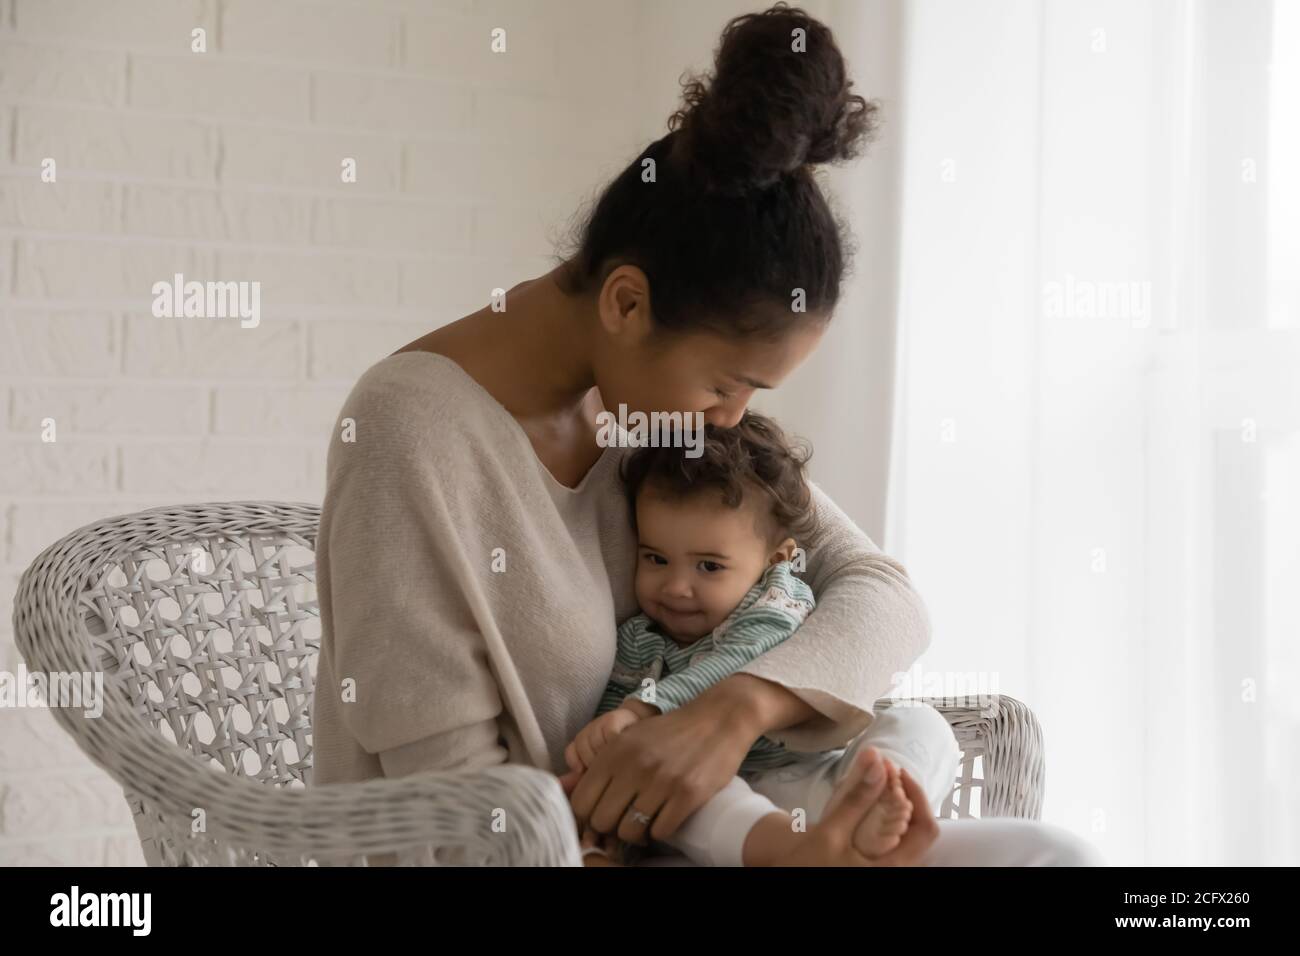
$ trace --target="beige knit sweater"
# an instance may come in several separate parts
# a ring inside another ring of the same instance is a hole
[[[518,421],[452,359],[414,350],[385,357],[362,375],[343,404],[330,446],[316,558],[323,636],[313,708],[314,785],[518,761],[563,774],[565,746],[593,716],[614,661],[617,625],[638,611],[632,586],[636,546],[617,472],[624,449],[608,448],[575,490],[558,483],[542,465]],[[769,736],[794,750],[817,751],[844,745],[870,724],[873,701],[889,691],[892,675],[907,671],[929,643],[929,619],[902,566],[888,557],[814,485],[822,530],[808,543],[805,578],[817,597],[817,607],[792,637],[741,670],[788,687],[822,715]]]

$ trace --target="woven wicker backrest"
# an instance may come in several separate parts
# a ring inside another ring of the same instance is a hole
[[[136,712],[169,740],[231,773],[278,785],[301,785],[311,782],[311,706],[320,629],[314,570],[314,528],[296,532],[195,531],[185,537],[121,554],[93,574],[80,598],[86,609],[86,623],[106,676],[124,687]]]

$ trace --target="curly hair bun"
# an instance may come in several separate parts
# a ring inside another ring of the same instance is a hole
[[[694,75],[683,86],[685,107],[672,114],[668,128],[676,132],[672,155],[704,192],[739,194],[773,185],[782,177],[798,173],[804,166],[853,158],[875,132],[877,105],[852,92],[845,63],[829,28],[800,9],[780,2],[765,11],[735,17],[726,24],[715,57],[711,83]]]

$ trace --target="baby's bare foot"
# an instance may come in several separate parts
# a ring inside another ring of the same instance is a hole
[[[904,794],[900,803],[894,787],[901,789],[897,770],[871,746],[857,754],[854,762],[837,785],[819,821],[798,837],[791,851],[777,861],[777,865],[796,866],[871,866],[874,859],[896,847],[907,826],[912,806]],[[900,828],[898,817],[905,805],[906,811]]]
[[[888,775],[885,789],[880,798],[868,811],[855,831],[853,840],[855,849],[869,859],[876,859],[897,847],[907,830],[913,808],[903,789],[898,769],[886,760]]]

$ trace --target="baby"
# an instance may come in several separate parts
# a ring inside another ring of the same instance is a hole
[[[706,428],[703,452],[695,459],[674,448],[640,448],[626,459],[622,473],[638,543],[634,588],[641,611],[618,628],[615,667],[594,718],[570,743],[565,755],[571,767],[585,767],[610,739],[636,722],[678,708],[789,637],[815,607],[811,589],[793,573],[797,538],[812,532],[813,504],[803,472],[808,456],[792,450],[777,423],[750,410],[733,429]],[[825,753],[792,752],[770,738],[759,737],[731,782],[688,818],[665,843],[703,865],[743,865],[743,860],[779,862],[797,840],[796,819],[764,794],[784,797],[783,804],[806,813],[809,825],[825,810],[837,779],[846,773],[845,748]],[[887,778],[883,795],[855,832],[854,846],[869,859],[885,854],[899,843],[912,811],[895,766],[886,761]],[[639,857],[639,848],[612,838],[600,841],[624,865]],[[757,827],[758,820],[774,813],[785,815],[787,825]],[[955,769],[958,748],[952,739],[951,766]],[[584,845],[598,839],[589,832]]]

